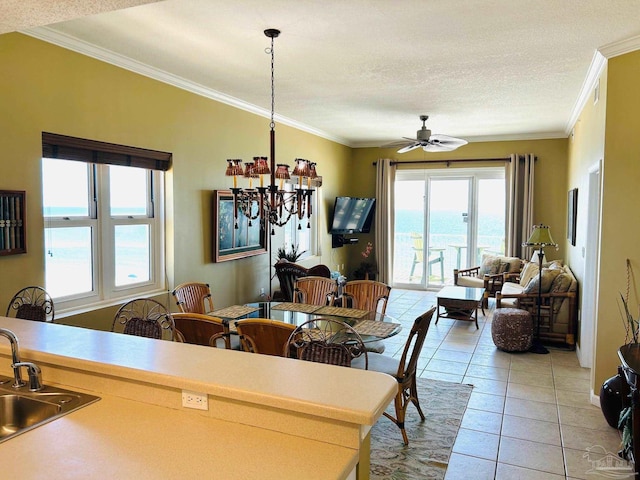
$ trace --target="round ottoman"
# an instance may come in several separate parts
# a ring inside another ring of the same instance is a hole
[[[493,341],[497,348],[509,352],[524,352],[529,350],[532,346],[534,325],[531,314],[527,311],[514,308],[501,308],[495,310],[491,326],[491,332]]]

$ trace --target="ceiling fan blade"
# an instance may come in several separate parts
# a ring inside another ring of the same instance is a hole
[[[423,146],[422,145],[422,149],[427,152],[439,152],[452,151],[459,147],[455,146],[450,146],[446,144],[434,143],[429,143]]]
[[[422,146],[422,144],[418,142],[411,144],[404,147],[398,150],[397,153],[405,153],[415,149],[421,146]]]
[[[459,147],[467,144],[468,142],[462,139],[440,134],[433,134],[429,139],[429,144],[438,144],[443,146],[445,145],[451,147],[452,150]]]

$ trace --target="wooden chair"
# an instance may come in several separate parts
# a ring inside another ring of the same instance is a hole
[[[55,314],[53,300],[43,287],[35,286],[30,286],[22,289],[15,294],[9,303],[7,309],[5,316],[29,320],[49,322],[53,322]]]
[[[250,318],[241,320],[234,322],[239,336],[242,349],[247,352],[263,354],[275,356],[287,356],[285,353],[285,348],[290,335],[295,329],[295,325],[290,324],[274,320],[261,318]]]
[[[376,311],[382,314],[385,313],[391,287],[381,282],[370,280],[355,280],[346,282],[343,291],[343,296],[346,297],[346,305],[350,307],[371,312],[370,318],[374,320]]]
[[[346,283],[343,289],[343,306],[370,311],[369,318],[374,320],[377,312],[383,314],[385,313],[391,287],[381,282],[370,280],[354,280]],[[366,343],[367,350],[371,352],[383,353],[385,349],[385,344],[381,341],[375,341]]]
[[[291,355],[302,360],[350,367],[354,359],[362,357],[361,364],[365,370],[368,365],[368,355],[362,338],[352,327],[340,320],[328,318],[320,318],[305,322],[294,330],[288,340],[286,351]]]
[[[331,276],[331,271],[326,265],[320,264],[308,269],[300,265],[282,259],[273,265],[280,284],[280,292],[281,297],[279,300],[286,302],[293,302],[293,298],[295,285],[295,281],[299,278],[310,276],[318,276],[328,278]]]
[[[179,285],[171,292],[174,297],[181,312],[188,313],[194,313],[205,314],[214,310],[213,302],[209,284],[194,282],[187,282]]]
[[[416,382],[417,362],[425,340],[430,323],[436,308],[434,307],[415,319],[402,353],[401,357],[391,357],[374,353],[369,353],[367,366],[369,370],[386,373],[394,377],[398,383],[398,390],[394,402],[396,417],[385,412],[384,415],[392,421],[400,428],[405,446],[409,443],[404,424],[408,405],[413,402],[423,422],[425,417],[420,407]],[[354,361],[353,368],[365,368],[361,361]]]
[[[230,333],[228,325],[221,319],[217,317],[195,313],[187,313],[181,312],[172,314],[175,324],[174,336],[176,341],[186,343],[217,347],[219,343],[225,348],[239,350],[240,346],[238,335]]]
[[[293,303],[302,303],[314,305],[331,305],[337,293],[337,285],[336,281],[330,278],[315,276],[309,276],[298,278],[295,283]]]
[[[174,321],[171,314],[163,304],[151,299],[135,299],[126,303],[119,308],[114,318],[111,331],[114,332],[157,339],[174,340]]]

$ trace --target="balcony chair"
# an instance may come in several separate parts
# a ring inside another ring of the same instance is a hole
[[[293,301],[295,303],[302,303],[314,305],[332,305],[337,293],[337,283],[334,279],[316,276],[309,276],[298,278],[295,283]]]
[[[53,300],[43,287],[35,286],[30,286],[22,289],[15,294],[9,303],[7,309],[5,316],[29,320],[49,322],[53,322],[55,314]]]
[[[426,419],[420,407],[416,382],[417,362],[425,340],[430,323],[436,308],[434,307],[417,318],[416,317],[400,358],[392,357],[374,353],[369,353],[367,366],[369,370],[386,373],[394,377],[398,383],[398,390],[394,401],[395,417],[386,412],[383,414],[400,428],[405,446],[409,443],[404,423],[407,409],[410,403],[414,404],[422,421]],[[359,359],[353,362],[353,368],[366,368]]]
[[[252,318],[236,321],[235,323],[241,346],[243,351],[248,352],[276,356],[287,356],[285,353],[285,348],[290,335],[295,329],[295,325],[269,319],[259,318]]]
[[[423,236],[412,232],[411,237],[413,245],[414,257],[409,277],[410,282],[414,277],[415,266],[424,262],[424,257]],[[430,248],[429,251],[428,270],[430,276],[431,275],[433,265],[440,264],[440,275],[441,283],[444,283],[444,249],[440,248]]]
[[[295,328],[288,339],[286,351],[292,356],[302,360],[350,367],[355,359],[360,358],[360,367],[366,369],[368,365],[368,354],[363,341],[359,334],[350,326],[340,320],[328,318],[320,318],[318,319],[310,320]]]
[[[188,313],[194,313],[205,314],[213,311],[214,307],[209,284],[194,282],[187,282],[179,285],[171,292],[176,300],[177,305],[181,312]]]
[[[187,313],[182,312],[172,314],[175,324],[175,340],[179,342],[215,347],[222,346],[227,349],[240,350],[240,343],[238,335],[231,333],[227,324],[221,319],[217,317],[195,313]]]
[[[114,332],[157,339],[173,340],[175,326],[173,318],[171,314],[163,304],[151,299],[135,299],[126,303],[119,308],[114,318],[111,331]]]

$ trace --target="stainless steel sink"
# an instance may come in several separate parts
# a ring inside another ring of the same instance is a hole
[[[27,387],[12,388],[13,379],[8,377],[0,376],[0,443],[15,436],[54,420],[100,399],[99,397],[47,385],[42,390],[35,392],[29,391]]]

